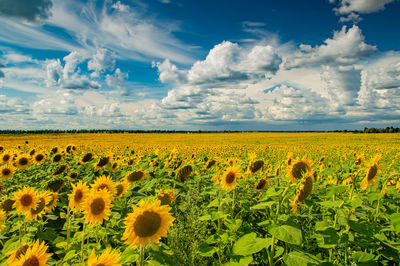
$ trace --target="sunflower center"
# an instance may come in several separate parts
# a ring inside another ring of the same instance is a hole
[[[264,162],[262,160],[258,160],[260,161],[257,161],[253,163],[252,163],[251,167],[250,171],[251,169],[251,172],[255,173],[256,172],[264,165]]]
[[[98,167],[102,167],[108,164],[109,163],[109,159],[108,157],[104,157],[100,159],[97,165]]]
[[[101,263],[97,264],[94,266],[107,266],[105,264]]]
[[[24,157],[19,159],[19,164],[24,166],[25,165],[29,164],[28,163],[28,159]]]
[[[127,179],[131,182],[134,182],[140,180],[142,178],[143,174],[144,173],[140,171],[137,171],[130,173],[127,178],[129,178]]]
[[[7,154],[3,156],[3,161],[8,161],[10,159],[10,155]]]
[[[21,200],[21,204],[26,207],[31,205],[33,201],[33,199],[31,195],[26,195],[28,194],[22,196],[20,202]]]
[[[134,230],[137,236],[142,237],[148,237],[152,236],[157,232],[161,225],[161,218],[159,214],[158,213],[146,211],[141,215],[138,216],[134,224]]]
[[[116,193],[117,191],[116,195],[118,196],[122,194],[123,190],[123,185],[119,184],[116,186]]]
[[[91,160],[92,158],[92,153],[88,153],[84,155],[82,159],[82,162],[87,162]]]
[[[375,164],[369,168],[368,175],[367,179],[370,180],[371,180],[376,176],[378,169],[376,164]]]
[[[45,206],[47,207],[51,206],[55,201],[56,199],[55,195],[51,195],[51,199],[52,198],[48,204]]]
[[[36,161],[42,161],[44,159],[44,155],[40,154],[39,153],[36,157]]]
[[[266,180],[265,179],[261,179],[260,181],[259,179],[258,185],[257,183],[256,189],[263,189],[264,188],[266,184]]]
[[[70,178],[74,179],[77,178],[78,174],[74,172],[70,174]]]
[[[83,196],[83,192],[81,190],[77,190],[74,195],[74,201],[78,203],[82,200]]]
[[[59,154],[58,154],[54,156],[53,161],[54,162],[59,162],[61,160],[62,156]]]
[[[167,205],[171,203],[171,199],[169,195],[170,194],[161,194],[163,195],[159,195],[158,197],[159,201],[160,199],[161,205]]]
[[[67,166],[63,165],[58,168],[56,170],[53,174],[54,175],[58,175],[64,172],[66,168],[66,167]]]
[[[2,173],[4,176],[8,176],[11,172],[10,169],[6,168],[4,168],[3,170],[2,168]]]
[[[231,172],[229,172],[226,176],[226,177],[225,179],[227,184],[230,184],[234,182],[235,180],[235,173]]]
[[[31,209],[31,213],[34,215],[39,214],[45,207],[45,200],[42,198],[40,198],[40,201],[36,208],[37,209]]]
[[[307,172],[308,168],[308,165],[304,162],[298,162],[293,166],[292,173],[293,177],[295,177],[297,179],[301,179],[303,174],[303,173]]]
[[[13,205],[15,201],[11,199],[6,199],[6,200],[2,202],[1,206],[1,210],[2,209],[7,212],[11,211],[13,209]]]
[[[37,266],[41,265],[39,263],[39,261],[37,257],[33,255],[33,256],[26,260],[23,264],[23,266]]]
[[[104,211],[105,207],[105,201],[101,198],[98,198],[94,199],[90,206],[91,210],[91,211],[94,215],[98,215],[102,213]]]

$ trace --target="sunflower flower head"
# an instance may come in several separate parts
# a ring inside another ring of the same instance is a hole
[[[160,191],[157,197],[160,201],[161,203],[161,205],[168,205],[174,202],[175,202],[176,198],[176,194],[175,190],[171,189],[173,190],[160,190]]]
[[[15,192],[14,193],[14,199],[15,201],[13,206],[16,208],[17,212],[21,214],[28,215],[32,209],[36,208],[38,201],[38,197],[36,192],[34,188],[32,187],[22,187],[24,188],[19,190]]]
[[[21,155],[17,157],[15,161],[16,167],[20,169],[26,169],[30,166],[31,162],[28,155]]]
[[[223,175],[220,182],[221,187],[226,190],[231,190],[235,188],[238,183],[237,182],[238,178],[242,177],[241,176],[240,169],[238,168],[233,167],[229,167],[223,174]]]
[[[15,168],[9,165],[2,165],[0,168],[0,178],[4,180],[6,180],[13,176],[15,169]]]
[[[100,176],[96,179],[96,180],[91,186],[91,188],[98,191],[101,190],[105,189],[108,193],[109,192],[111,197],[113,197],[115,193],[115,185],[112,179],[111,180],[111,176],[107,176],[104,175]]]
[[[361,189],[364,190],[371,186],[375,183],[377,179],[377,175],[380,169],[382,169],[382,165],[378,165],[378,163],[381,157],[381,154],[377,154],[376,156],[372,158],[366,170],[366,175],[361,184]]]
[[[83,182],[80,180],[76,185],[72,184],[72,190],[71,194],[68,194],[69,198],[69,206],[74,212],[78,212],[83,211],[84,207],[84,203],[89,193],[89,188],[86,183],[87,182]]]
[[[297,212],[297,208],[298,204],[300,204],[311,194],[313,187],[313,181],[311,176],[307,176],[303,178],[302,178],[300,187],[294,199],[291,204],[293,213],[294,212]]]
[[[109,192],[105,189],[97,190],[92,189],[89,194],[84,203],[84,209],[85,223],[93,224],[101,224],[105,220],[109,220],[110,210],[112,206],[111,201],[111,196]]]
[[[145,201],[141,200],[138,206],[132,205],[133,211],[125,219],[125,230],[123,234],[122,240],[125,240],[125,243],[135,248],[140,245],[144,246],[150,243],[158,243],[162,237],[167,237],[167,233],[172,224],[175,219],[169,212],[171,208],[167,205],[162,205],[158,199],[152,202],[149,200]]]
[[[13,265],[18,266],[29,266],[33,265],[42,266],[47,265],[47,261],[51,256],[52,254],[46,252],[48,247],[47,246],[46,247],[44,242],[40,243],[39,244],[39,240],[38,239],[35,243],[26,250],[25,254],[21,254],[20,258],[14,262],[13,261]]]
[[[301,180],[304,175],[311,176],[313,173],[311,166],[312,166],[312,161],[310,161],[304,158],[302,159],[297,158],[296,160],[293,160],[287,169],[287,175],[290,179],[292,182],[296,182],[296,180]]]

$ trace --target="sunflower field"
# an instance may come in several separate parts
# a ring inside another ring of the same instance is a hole
[[[138,134],[102,134],[0,135],[0,265],[95,265],[99,266],[126,265],[398,265],[400,258],[400,134],[291,133]]]

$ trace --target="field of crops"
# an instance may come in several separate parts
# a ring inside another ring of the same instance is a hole
[[[0,265],[41,265],[303,265],[398,265],[400,258],[400,134],[283,133],[216,133],[212,134],[85,134],[7,135],[0,136],[0,230]]]

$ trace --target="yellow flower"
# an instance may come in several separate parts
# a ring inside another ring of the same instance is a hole
[[[42,193],[39,193],[38,196],[38,203],[36,207],[31,209],[30,212],[27,213],[27,217],[32,220],[36,220],[36,219],[41,217],[46,211],[46,204],[48,204],[51,200],[52,199],[50,194],[46,192]]]
[[[178,180],[182,182],[186,181],[189,177],[193,169],[191,165],[187,165],[185,166],[178,171],[177,176]]]
[[[147,245],[149,242],[154,243],[158,243],[161,237],[167,237],[167,233],[175,218],[168,212],[171,208],[167,205],[161,206],[161,203],[158,199],[153,202],[141,200],[138,207],[134,205],[132,206],[133,210],[125,219],[125,230],[123,234],[122,240],[125,240],[125,243],[135,248],[140,245],[143,246]]]
[[[129,184],[131,185],[142,180],[146,178],[147,176],[145,172],[140,170],[136,170],[129,173],[125,176],[125,181]]]
[[[6,180],[11,177],[13,176],[14,172],[14,167],[7,165],[2,165],[0,168],[0,178]]]
[[[17,167],[17,168],[21,169],[25,169],[29,167],[31,162],[30,161],[28,156],[26,155],[21,155],[16,158],[15,163]]]
[[[287,174],[290,179],[292,182],[296,182],[296,180],[298,180],[302,179],[303,175],[311,176],[313,174],[311,166],[312,165],[312,161],[310,161],[304,158],[302,159],[297,158],[296,160],[291,162],[291,163],[288,167]]]
[[[10,162],[12,160],[12,156],[11,154],[6,152],[7,153],[3,153],[0,157],[1,163],[5,164]]]
[[[46,246],[45,245],[44,240],[40,245],[38,239],[33,245],[26,250],[25,254],[21,254],[20,258],[14,262],[13,261],[13,265],[18,266],[43,266],[47,265],[47,261],[51,256],[52,254],[46,252],[48,247]]]
[[[93,153],[89,152],[87,153],[83,156],[82,157],[80,161],[81,164],[84,165],[90,161],[92,158],[93,160]]]
[[[103,220],[107,220],[110,213],[110,208],[112,207],[110,193],[106,189],[98,190],[91,190],[89,194],[84,203],[84,207],[85,223],[96,224],[102,224]]]
[[[96,170],[97,170],[107,167],[110,162],[111,157],[109,156],[102,156],[104,157],[100,157],[98,161],[94,166]]]
[[[55,154],[52,159],[52,162],[57,163],[61,162],[63,159],[63,155],[61,154]]]
[[[121,257],[120,253],[114,250],[114,252],[111,248],[107,248],[98,258],[96,255],[94,249],[92,249],[91,253],[88,260],[88,266],[119,266],[122,265],[118,263]]]
[[[19,190],[14,193],[14,198],[15,202],[13,206],[16,208],[17,212],[21,214],[28,215],[31,209],[36,208],[38,202],[38,198],[34,188],[32,187],[22,187],[24,188]]]
[[[0,209],[8,213],[8,212],[12,211],[15,207],[14,206],[15,200],[10,198],[6,198],[1,202],[0,207]]]
[[[237,168],[229,167],[224,173],[220,182],[221,187],[226,190],[232,190],[238,183],[237,184],[237,179],[241,177],[240,170],[241,169]]]
[[[46,204],[46,211],[52,211],[57,205],[58,199],[58,195],[60,195],[56,192],[46,191],[46,192],[49,196],[49,200]]]
[[[83,210],[84,208],[84,202],[86,199],[89,193],[89,188],[86,184],[86,182],[84,183],[80,180],[76,185],[72,184],[71,183],[72,187],[73,190],[71,194],[68,194],[69,198],[69,208],[73,210],[78,212]]]
[[[98,191],[103,189],[107,190],[110,194],[111,197],[113,197],[115,193],[115,185],[110,176],[107,176],[103,175],[99,177],[98,177],[95,182],[91,185],[91,188]]]
[[[126,181],[124,181],[117,183],[115,186],[115,191],[116,191],[114,196],[116,197],[114,198],[120,198],[127,192],[129,185]]]
[[[380,160],[381,156],[380,154],[377,154],[371,161],[369,164],[368,168],[366,170],[366,176],[362,182],[361,185],[361,189],[365,190],[366,189],[374,184],[377,179],[377,177],[378,171],[383,167],[380,165],[378,165],[378,161]]]
[[[67,166],[66,165],[62,165],[57,168],[56,169],[52,174],[53,176],[57,176],[63,173],[67,168]]]
[[[269,184],[269,180],[266,178],[260,178],[256,184],[255,185],[254,190],[260,190],[264,191],[268,186]]]
[[[43,163],[46,159],[46,157],[45,152],[41,151],[39,152],[38,152],[32,156],[33,162],[38,165]]]
[[[175,202],[176,198],[176,192],[173,190],[169,190],[163,191],[165,190],[160,190],[160,191],[157,197],[160,201],[161,203],[161,205],[168,205],[172,203],[173,202]]]
[[[27,250],[31,247],[34,245],[30,243],[29,243],[22,242],[20,246],[17,249],[7,252],[6,255],[10,255],[10,256],[5,263],[6,263],[6,265],[10,266],[14,265],[15,262],[21,258],[21,256],[25,255]]]

